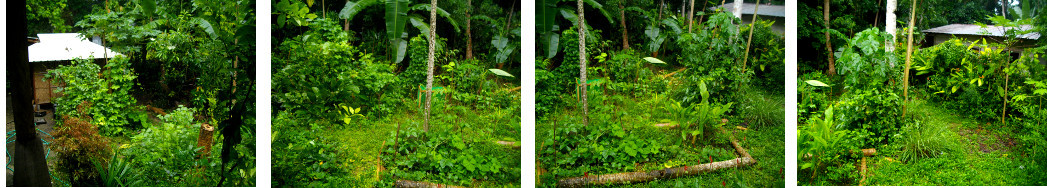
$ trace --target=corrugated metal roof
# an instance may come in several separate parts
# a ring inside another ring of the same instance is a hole
[[[38,34],[40,42],[32,45],[28,47],[29,62],[36,62],[59,61],[70,60],[77,58],[86,59],[92,57],[96,59],[103,58],[111,58],[121,54],[99,45],[86,40],[78,33],[48,33],[46,34]]]
[[[966,35],[989,36],[1003,37],[1006,30],[1005,27],[999,26],[989,25],[985,28],[980,27],[982,26],[971,24],[952,24],[934,28],[921,31],[927,33],[933,33],[957,35]],[[1018,37],[1020,38],[1036,40],[1040,37],[1040,33],[1031,33]],[[1032,29],[1032,25],[1024,25],[1019,27],[1019,29],[1026,30]]]
[[[785,7],[781,5],[760,4],[758,14],[761,16],[766,16],[785,17]],[[752,3],[743,3],[742,8],[742,13],[752,15],[756,8],[756,4]],[[723,9],[728,12],[734,12],[734,3],[727,3],[720,6],[716,6],[708,8],[708,10],[714,10],[722,6],[727,8]]]

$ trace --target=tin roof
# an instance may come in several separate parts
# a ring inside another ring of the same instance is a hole
[[[987,25],[986,28],[982,28],[981,26],[972,24],[952,24],[943,26],[925,30],[921,32],[928,33],[933,33],[957,35],[967,35],[988,36],[1003,37],[1006,30],[1005,27],[1001,26]],[[1040,36],[1040,33],[1030,33],[1018,37],[1020,38],[1033,40],[1037,40]],[[1027,30],[1032,29],[1032,25],[1021,25],[1018,29]]]
[[[29,62],[37,62],[58,61],[71,60],[75,58],[87,59],[92,57],[96,59],[103,58],[110,58],[121,54],[99,45],[84,39],[80,33],[47,33],[45,34],[38,34],[39,38],[39,42],[28,47]]]
[[[766,16],[785,17],[785,6],[781,5],[760,4],[759,6],[758,15],[762,16]],[[756,8],[756,4],[752,3],[743,3],[742,8],[742,13],[752,15]],[[728,12],[733,12],[734,3],[727,3],[720,6],[716,6],[708,8],[708,10],[714,10],[722,6],[726,8],[723,9]]]

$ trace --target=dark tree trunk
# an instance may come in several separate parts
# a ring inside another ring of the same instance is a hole
[[[29,44],[25,27],[8,31],[9,42],[7,46],[10,51],[7,57],[8,80],[11,86],[11,95],[12,109],[16,132],[22,134],[16,134],[15,152],[13,158],[14,162],[14,186],[26,186],[43,187],[52,185],[41,140],[37,137],[37,133],[33,119],[33,101],[32,72],[29,65],[27,48]],[[19,8],[24,1],[12,1],[9,5],[16,8],[9,9],[7,15],[9,19],[16,19],[16,22],[26,23],[26,9]]]

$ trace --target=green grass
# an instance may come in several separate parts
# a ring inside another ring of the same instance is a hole
[[[977,186],[992,185],[997,186],[1030,185],[1035,177],[1030,177],[1030,170],[1034,170],[1030,164],[1022,160],[1022,156],[1013,149],[989,147],[988,152],[984,151],[983,146],[1004,141],[1011,134],[1010,128],[1004,127],[991,127],[987,122],[979,122],[960,117],[936,104],[929,103],[922,101],[915,101],[911,107],[911,114],[928,124],[947,125],[948,134],[959,135],[954,137],[957,144],[954,152],[948,152],[936,157],[922,158],[912,161],[903,163],[898,161],[903,147],[901,143],[893,143],[881,148],[881,155],[870,159],[869,164],[869,174],[866,185],[895,186],[900,185]]]
[[[721,170],[707,174],[617,186],[630,187],[718,187],[724,184],[734,187],[784,187],[784,125],[783,96],[770,96],[760,91],[747,92],[738,108],[748,108],[744,110],[737,110],[727,118],[731,122],[723,128],[732,132],[741,146],[745,148],[757,162],[755,165]],[[628,134],[633,134],[645,139],[663,141],[663,146],[676,145],[679,136],[676,129],[656,128],[651,125],[665,122],[668,116],[662,108],[668,100],[656,94],[649,96],[632,98],[616,96],[608,96],[606,101],[590,101],[590,108],[597,108],[596,105],[613,106],[610,114],[603,116],[607,120],[591,120],[595,121],[607,121],[624,126]],[[733,158],[738,156],[724,135],[719,135],[709,143],[684,144],[681,148],[687,150],[667,157],[667,159],[643,163],[639,170],[646,171],[663,169],[667,165],[675,167],[708,163],[707,156],[702,155],[702,148],[714,148],[724,150]],[[536,147],[551,147],[556,143],[542,143],[556,127],[571,123],[580,123],[581,112],[572,106],[561,110],[553,115],[539,118],[536,129]],[[573,172],[568,172],[566,176],[558,177],[547,175],[541,175],[539,187],[552,187],[559,179],[576,176]],[[606,167],[589,167],[594,170],[589,175],[598,174],[628,172],[620,169],[616,170]],[[556,171],[577,171],[574,169],[563,169],[553,166],[538,166],[553,175]],[[744,121],[749,121],[749,131],[736,130],[735,126]],[[589,117],[601,116],[591,113]],[[539,154],[539,158],[556,156],[543,156]],[[758,109],[769,109],[762,112]],[[583,175],[579,171],[577,176]]]

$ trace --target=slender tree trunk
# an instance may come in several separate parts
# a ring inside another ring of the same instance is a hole
[[[467,0],[466,19],[466,26],[467,44],[466,55],[466,59],[473,59],[473,54],[471,28],[471,0]]]
[[[430,15],[429,45],[428,58],[427,76],[426,85],[426,96],[424,118],[424,122],[423,131],[428,132],[429,128],[429,120],[431,104],[432,92],[433,94],[432,86],[434,69],[435,53],[435,44],[436,19],[436,15],[435,8],[437,8],[437,0],[431,0]]]
[[[587,67],[586,60],[587,62],[586,55],[585,30],[584,7],[583,0],[577,0],[578,16],[579,49],[580,71],[580,88],[582,107],[584,116],[583,117],[583,125],[588,126],[588,114],[587,91],[587,86],[588,88],[586,71]]]
[[[688,32],[691,33],[693,29],[693,25],[694,19],[693,21],[694,7],[694,0],[690,0],[690,10],[687,16],[688,18]]]
[[[908,39],[906,53],[906,62],[904,71],[904,75],[903,96],[906,103],[909,101],[907,94],[908,89],[909,85],[909,71],[911,63],[912,58],[913,46],[913,33],[915,16],[915,12],[916,4],[917,0],[912,0],[912,5],[910,13],[910,19],[908,33]],[[906,106],[903,106],[903,115],[906,114],[907,108]]]
[[[753,33],[756,28],[755,27],[756,20],[758,16],[758,11],[760,0],[757,0],[754,11],[753,17],[750,26],[750,31],[748,36],[748,40],[746,46],[745,54],[743,60],[743,65],[742,69],[743,73],[747,70],[747,60],[748,58],[751,45]]]
[[[1006,18],[1007,12],[1007,7],[1008,3],[1007,0],[1001,0],[1001,13],[1004,18]]]
[[[623,49],[630,49],[630,46],[628,42],[628,30],[627,25],[625,19],[625,8],[623,5],[623,1],[627,1],[625,0],[624,0],[619,1],[620,18],[620,22],[622,30],[622,37]]]
[[[1007,108],[1008,96],[1007,98],[1009,91],[1008,93],[1009,77],[1010,73],[1007,73],[1007,71],[1005,71],[1005,84],[1003,102],[1003,107],[1001,119],[1002,121],[1002,125],[1006,125],[1006,117],[1007,111],[1006,113]],[[1009,67],[1009,62],[1007,66]]]
[[[705,14],[704,14],[699,18],[698,22],[699,28],[702,23],[703,23]],[[706,0],[703,4],[701,11],[705,11],[706,7],[707,9],[708,0]]]
[[[24,38],[28,35],[24,28],[10,30],[7,34],[8,39],[7,48],[11,50],[7,57],[8,80],[11,88],[11,105],[16,134],[15,148],[13,159],[13,186],[32,186],[37,187],[52,186],[49,174],[42,141],[37,137],[37,133],[33,119],[33,98],[34,94],[32,73],[28,58],[27,47],[30,43]],[[21,8],[12,2],[25,2],[23,1],[11,1],[11,6],[15,8],[8,10],[7,16],[11,19],[18,19],[26,22],[26,9]]]
[[[832,47],[830,34],[828,30],[830,21],[830,0],[824,0],[823,12],[824,24],[826,29],[827,29],[824,33],[826,41],[826,46],[829,62],[829,66],[827,72],[828,76],[832,76],[836,75],[834,53],[834,51]]]
[[[896,26],[897,18],[895,13],[897,6],[897,0],[887,0],[886,11],[886,17],[885,15],[886,24],[885,28],[887,33],[891,35],[891,39],[887,41],[886,49],[889,53],[894,51],[897,38],[896,33]]]

